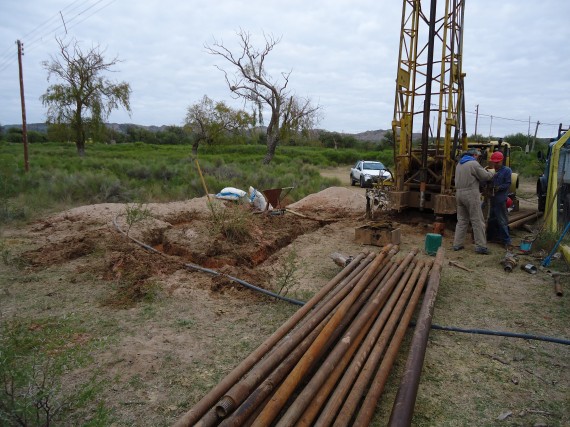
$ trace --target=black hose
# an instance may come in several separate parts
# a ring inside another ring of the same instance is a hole
[[[499,331],[476,329],[468,329],[432,324],[431,329],[472,334],[477,334],[498,336],[536,340],[566,345],[570,345],[570,340],[566,339],[544,336]],[[247,288],[296,305],[303,306],[306,302],[286,297],[248,283],[238,278],[190,263],[183,263],[184,267],[208,273],[213,275],[226,277],[230,280],[242,285]],[[120,228],[114,217],[113,222],[118,231],[130,239],[144,248],[154,253],[165,256],[165,254],[146,244],[130,236]],[[415,323],[410,321],[410,327],[415,327]]]
[[[525,339],[542,341],[566,345],[570,345],[570,340],[566,339],[544,336],[526,334],[509,332],[488,330],[476,329],[467,329],[447,326],[443,326],[432,324],[431,329],[464,333],[475,334],[490,335]],[[409,326],[415,326],[414,324]]]
[[[283,296],[259,287],[255,286],[235,277],[190,263],[184,263],[183,266],[187,268],[205,272],[217,276],[222,276],[227,278],[230,280],[240,284],[247,288],[267,295],[293,304],[303,306],[306,302]],[[118,231],[134,242],[150,252],[164,256],[165,254],[149,245],[130,236],[120,228],[116,221],[118,215],[113,218],[113,223]]]

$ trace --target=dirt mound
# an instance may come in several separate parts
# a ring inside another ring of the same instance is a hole
[[[356,193],[345,187],[329,187],[317,193],[308,196],[298,201],[287,206],[287,208],[297,211],[309,214],[313,217],[317,217],[321,219],[328,218],[347,218],[345,217],[356,218],[365,215],[366,203],[366,199],[364,195]]]

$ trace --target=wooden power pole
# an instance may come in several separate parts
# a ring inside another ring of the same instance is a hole
[[[28,148],[27,127],[26,122],[26,118],[25,99],[24,94],[23,71],[22,64],[23,46],[19,39],[17,40],[18,52],[19,73],[20,91],[21,98],[22,118],[22,134],[24,149],[24,164],[25,172],[29,172]]]
[[[531,152],[534,152],[535,145],[536,139],[538,128],[540,124],[540,122],[541,121],[537,120],[535,129],[534,136],[532,144]]]

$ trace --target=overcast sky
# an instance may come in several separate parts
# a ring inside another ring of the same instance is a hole
[[[262,47],[264,32],[282,39],[266,59],[268,71],[275,78],[282,72],[292,71],[289,87],[299,96],[308,97],[322,108],[323,118],[318,127],[331,131],[354,133],[391,127],[398,55],[402,0],[291,0],[287,2],[266,0],[230,1],[143,0],[136,2],[121,0],[0,0],[0,124],[16,124],[22,121],[19,86],[16,39],[24,43],[23,70],[28,123],[44,122],[46,111],[39,99],[48,87],[47,73],[40,63],[58,52],[55,36],[77,39],[85,49],[97,44],[105,49],[107,58],[118,57],[121,61],[109,78],[131,84],[131,118],[123,109],[113,112],[108,122],[150,125],[182,125],[188,107],[206,95],[215,101],[223,101],[238,109],[243,104],[232,99],[222,74],[214,65],[228,67],[220,58],[207,53],[203,45],[219,40],[234,52],[238,47],[237,30],[250,32],[255,47]],[[468,134],[475,131],[475,110],[479,105],[478,134],[499,136],[528,131],[532,134],[539,119],[538,137],[550,137],[557,133],[558,123],[570,124],[570,26],[567,22],[570,11],[570,2],[566,0],[467,0],[465,8],[464,65]]]

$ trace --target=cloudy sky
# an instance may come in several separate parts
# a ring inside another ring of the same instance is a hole
[[[225,0],[143,0],[136,2],[119,0],[0,0],[0,125],[21,123],[21,114],[16,39],[24,43],[23,70],[28,124],[45,121],[45,110],[39,99],[48,87],[47,74],[41,63],[58,53],[55,36],[77,39],[84,48],[100,45],[108,58],[117,57],[121,60],[109,78],[130,83],[132,115],[120,110],[112,113],[109,122],[149,125],[181,125],[188,107],[206,96],[240,109],[244,105],[231,98],[222,73],[214,66],[228,67],[223,60],[206,52],[204,45],[219,40],[232,51],[238,50],[237,30],[249,32],[256,47],[262,47],[264,32],[282,39],[266,59],[268,72],[276,78],[283,72],[292,71],[289,86],[297,96],[308,97],[322,108],[323,118],[318,127],[332,131],[355,133],[369,130],[389,129],[392,122],[402,4],[401,0],[290,0],[286,2],[266,0],[231,1]],[[533,134],[539,119],[538,137],[551,137],[557,132],[558,123],[570,124],[570,25],[566,22],[570,12],[570,2],[563,0],[467,0],[465,8],[464,61],[468,134],[475,131],[475,113],[478,107],[477,133],[498,136],[520,132]]]

